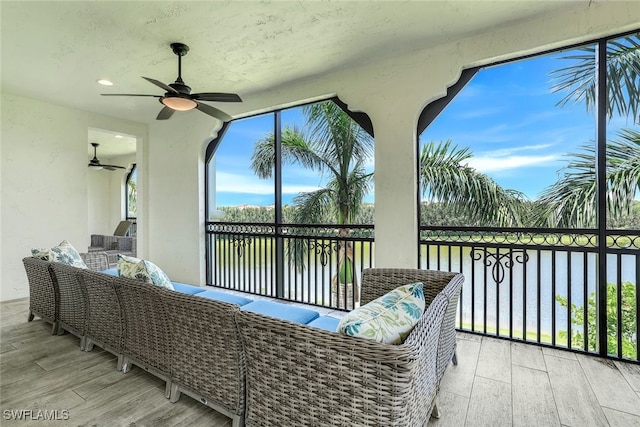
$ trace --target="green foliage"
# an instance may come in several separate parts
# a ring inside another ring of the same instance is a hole
[[[609,118],[613,117],[614,113],[624,116],[632,116],[636,122],[640,116],[640,38],[638,33],[607,42],[607,74],[608,96],[606,111]],[[571,65],[555,70],[551,72],[553,92],[566,92],[566,96],[557,104],[561,107],[569,103],[585,102],[587,111],[593,111],[597,106],[596,85],[597,78],[596,71],[596,45],[592,45],[577,49],[578,53],[561,57],[560,60],[571,61]]]
[[[127,181],[127,195],[128,209],[127,216],[132,217],[137,217],[137,182],[133,177]]]
[[[420,154],[419,169],[421,192],[432,201],[447,204],[455,216],[470,219],[472,223],[480,223],[484,225],[513,226],[522,226],[522,218],[527,215],[524,206],[525,196],[516,190],[504,189],[488,176],[467,165],[466,161],[473,156],[469,148],[459,148],[449,140],[437,143],[432,141],[424,145]]]
[[[218,220],[228,222],[274,223],[275,219],[275,211],[273,207],[253,206],[242,206],[238,207],[219,207],[218,209],[225,214]],[[363,204],[352,224],[365,225],[372,225],[374,222],[374,206],[371,204]],[[299,221],[299,211],[296,206],[285,205],[283,208],[283,222],[287,224],[304,223]],[[328,212],[323,217],[318,219],[317,223],[330,224],[335,223],[335,217],[332,217]]]
[[[292,223],[320,223],[325,222],[346,224],[354,222],[362,205],[363,198],[369,193],[372,187],[372,173],[366,173],[365,164],[373,157],[373,139],[337,105],[330,101],[303,106],[306,122],[304,130],[286,127],[282,132],[281,150],[283,164],[295,164],[314,171],[328,178],[324,187],[313,192],[301,193],[293,200],[296,209]],[[273,173],[275,161],[275,139],[273,134],[268,134],[257,142],[252,155],[251,169],[261,178],[269,178]]]
[[[538,225],[553,227],[594,227],[596,222],[596,162],[595,143],[583,147],[581,152],[568,154],[569,161],[558,181],[544,190],[538,201],[545,209],[545,214],[540,217],[547,223]],[[611,223],[623,223],[631,217],[635,194],[640,190],[640,132],[629,129],[624,129],[618,133],[618,139],[609,141],[606,146],[607,216]]]
[[[606,307],[607,317],[607,350],[609,354],[617,354],[617,334],[621,333],[622,349],[623,357],[635,359],[637,342],[636,329],[636,323],[638,319],[638,307],[636,307],[636,285],[628,281],[621,284],[621,316],[622,330],[618,331],[617,320],[618,314],[617,293],[618,289],[616,285],[611,283],[607,283],[607,303]],[[572,329],[572,343],[574,347],[584,348],[584,306],[577,306],[571,303],[571,323],[576,327]],[[595,351],[597,339],[596,295],[593,291],[588,299],[587,316],[587,330],[588,350]],[[556,301],[563,307],[568,307],[568,299],[556,294]],[[560,338],[567,338],[568,331],[560,331]]]

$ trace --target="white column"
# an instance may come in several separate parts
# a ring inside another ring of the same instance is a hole
[[[417,237],[418,233],[417,214],[417,173],[416,160],[417,156],[416,125],[415,121],[416,111],[414,106],[390,111],[385,115],[373,116],[375,140],[375,267],[416,268],[418,258]]]

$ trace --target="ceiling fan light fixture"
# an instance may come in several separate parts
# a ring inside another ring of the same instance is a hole
[[[188,111],[196,108],[197,104],[194,100],[186,98],[179,97],[175,97],[171,96],[172,97],[165,97],[161,98],[161,103],[170,108],[174,110],[181,111]]]
[[[96,81],[101,85],[106,86],[112,86],[115,84],[109,80],[105,79],[100,79]]]

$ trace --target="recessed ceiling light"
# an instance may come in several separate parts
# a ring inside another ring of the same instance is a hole
[[[98,83],[105,86],[113,86],[114,84],[114,83],[106,79],[100,79],[96,81]]]
[[[114,137],[118,139],[121,139],[125,137],[119,134],[116,134]]]

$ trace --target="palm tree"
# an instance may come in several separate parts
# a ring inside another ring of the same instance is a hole
[[[525,214],[524,204],[525,196],[516,190],[504,189],[488,176],[467,165],[467,161],[473,156],[468,147],[460,149],[449,140],[442,142],[431,142],[424,144],[420,156],[419,171],[422,194],[434,200],[451,205],[458,214],[493,225],[506,226],[515,226],[522,225],[522,220]]]
[[[582,227],[595,227],[596,200],[595,148],[593,143],[583,147],[582,152],[569,154],[571,159],[565,168],[560,180],[543,191],[540,200],[548,214],[547,221],[549,226]],[[606,107],[607,118],[612,118],[614,113],[628,117],[636,124],[640,123],[640,38],[637,34],[607,42],[607,81],[608,95]],[[614,221],[630,213],[635,195],[640,188],[640,132],[630,129],[622,129],[618,134],[618,139],[606,143],[607,217]],[[560,59],[573,61],[571,65],[552,72],[552,92],[565,91],[568,92],[557,105],[562,106],[572,101],[576,103],[585,101],[587,112],[592,111],[596,106],[596,58],[594,45],[578,49],[580,54],[564,56]]]
[[[637,124],[640,120],[640,37],[637,33],[607,43],[607,82],[608,88],[607,115],[610,119],[615,112],[621,116],[631,116]],[[572,101],[578,103],[585,100],[588,113],[596,107],[596,47],[592,45],[577,49],[579,53],[564,56],[558,59],[572,61],[571,65],[551,72],[553,92],[568,92],[557,105],[561,107]]]
[[[596,199],[595,152],[595,144],[582,146],[582,152],[568,154],[570,161],[564,169],[563,177],[542,192],[539,202],[546,208],[547,226],[587,228],[595,226]],[[640,191],[640,132],[629,129],[622,129],[618,134],[618,139],[608,142],[606,148],[607,217],[609,221],[617,221],[631,214],[636,192]]]
[[[336,223],[341,225],[353,223],[362,205],[364,196],[371,190],[373,173],[366,171],[366,162],[373,157],[373,139],[364,130],[333,102],[325,102],[302,107],[306,119],[307,133],[295,127],[283,129],[281,140],[282,164],[299,165],[317,172],[320,176],[328,175],[328,179],[324,187],[312,192],[301,193],[292,200],[295,206],[294,219],[296,223]],[[251,169],[261,178],[271,178],[275,162],[275,139],[272,133],[257,142],[252,157]],[[345,244],[338,243],[338,272],[333,279],[334,286],[351,284],[356,287],[353,269],[352,249],[349,243]],[[299,267],[304,268],[305,253],[308,249],[306,240],[297,239],[288,249],[289,256],[295,258]],[[341,237],[347,236],[349,230],[343,226],[340,230]]]

